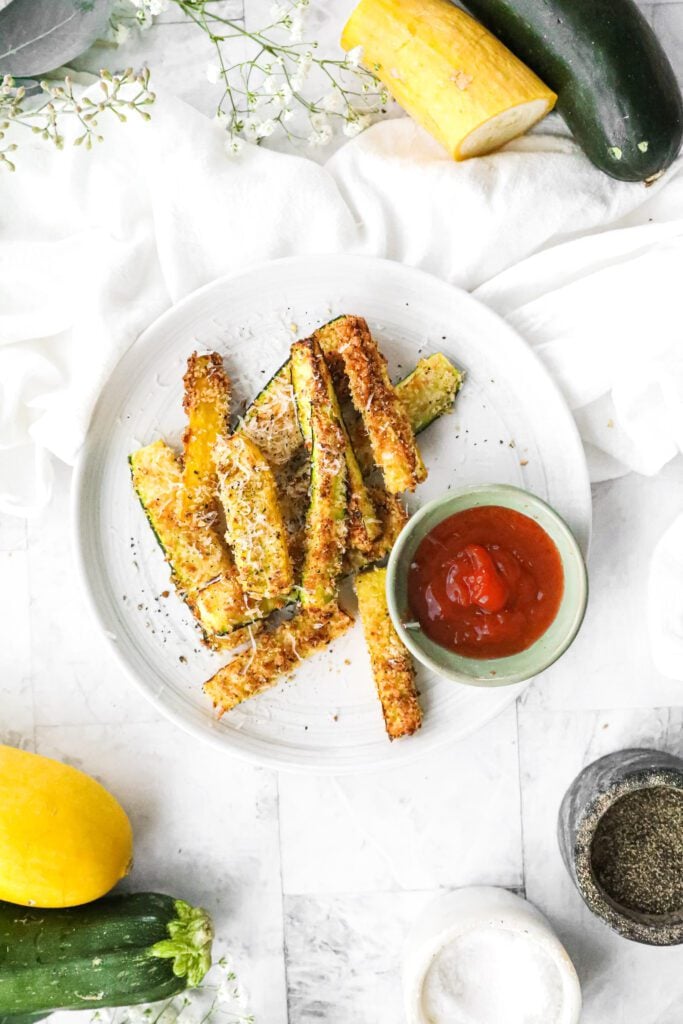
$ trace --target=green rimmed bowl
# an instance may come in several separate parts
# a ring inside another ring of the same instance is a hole
[[[407,523],[392,549],[387,568],[387,598],[390,615],[401,640],[416,659],[438,674],[458,682],[479,686],[503,686],[528,680],[553,664],[569,647],[576,636],[583,620],[588,599],[588,581],[585,563],[578,543],[564,520],[543,500],[524,490],[510,485],[492,484],[470,487],[435,500],[421,508]],[[504,658],[478,659],[464,657],[432,641],[418,628],[407,629],[404,624],[414,619],[409,609],[407,584],[409,568],[420,543],[433,528],[450,516],[466,509],[491,505],[502,506],[523,514],[536,521],[553,540],[559,552],[564,572],[564,591],[557,615],[544,634],[526,650]]]

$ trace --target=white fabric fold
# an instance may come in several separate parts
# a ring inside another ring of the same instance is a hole
[[[113,365],[144,327],[179,298],[220,275],[284,255],[325,252],[369,253],[418,266],[468,290],[508,319],[531,344],[557,380],[578,420],[595,480],[631,469],[653,474],[683,447],[683,365],[679,354],[678,278],[683,254],[683,164],[678,163],[652,187],[614,181],[593,168],[553,116],[536,131],[488,157],[456,164],[408,118],[381,123],[344,146],[322,167],[303,157],[247,146],[239,158],[226,155],[219,126],[171,95],[160,95],[150,123],[106,124],[105,142],[90,153],[69,147],[58,153],[40,142],[25,143],[17,154],[18,172],[0,175],[0,509],[26,515],[49,498],[49,452],[72,463],[83,440],[95,398]]]

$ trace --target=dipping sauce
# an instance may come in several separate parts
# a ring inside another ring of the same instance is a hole
[[[548,629],[557,614],[564,590],[564,573],[560,555],[554,542],[535,520],[509,508],[491,505],[466,509],[449,517],[435,527],[420,543],[410,567],[408,579],[408,600],[412,614],[428,637],[442,646],[464,656],[481,659],[506,657],[527,649]]]

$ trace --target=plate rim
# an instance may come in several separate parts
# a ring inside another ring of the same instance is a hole
[[[414,751],[403,747],[401,760],[394,761],[386,755],[356,766],[286,761],[276,751],[267,756],[226,743],[223,734],[205,728],[168,705],[146,685],[125,656],[101,614],[85,556],[82,532],[79,528],[84,510],[83,494],[86,471],[96,452],[92,429],[103,396],[120,365],[137,348],[144,345],[149,334],[160,329],[186,307],[201,299],[202,295],[238,279],[266,272],[276,267],[325,261],[342,261],[350,265],[361,263],[393,272],[398,270],[454,291],[501,325],[523,345],[542,373],[566,415],[568,429],[573,433],[584,470],[583,479],[586,520],[583,525],[584,535],[579,541],[584,557],[588,559],[592,530],[592,498],[585,452],[576,422],[558,385],[538,355],[520,333],[501,316],[466,290],[421,268],[390,259],[363,254],[329,252],[300,254],[262,261],[217,277],[184,296],[154,319],[120,355],[99,388],[91,411],[85,436],[74,465],[70,498],[70,531],[80,589],[99,637],[127,678],[160,715],[191,736],[220,750],[227,756],[268,770],[281,771],[293,774],[339,776],[395,769],[411,765],[465,736],[436,738],[428,745],[415,747]],[[523,683],[511,685],[507,697],[482,716],[473,732],[483,728],[506,710],[535,681],[531,679]]]

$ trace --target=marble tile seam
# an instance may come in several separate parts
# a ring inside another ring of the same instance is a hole
[[[525,819],[524,810],[524,790],[522,768],[521,743],[519,723],[519,719],[521,704],[521,700],[515,701],[515,720],[516,738],[519,799],[520,829],[521,859],[522,890],[521,895],[526,896],[526,852],[524,823]]]
[[[442,892],[450,891],[462,887],[456,884],[422,888],[403,888],[361,889],[355,890],[351,889],[329,890],[322,892],[309,892],[283,891],[283,905],[286,906],[289,900],[305,900],[315,903],[323,903],[327,901],[350,898],[399,895],[424,896],[435,896]],[[469,884],[502,888],[515,893],[523,895],[526,887],[520,883],[519,879],[503,881],[499,879],[490,879],[484,876],[482,878]]]

